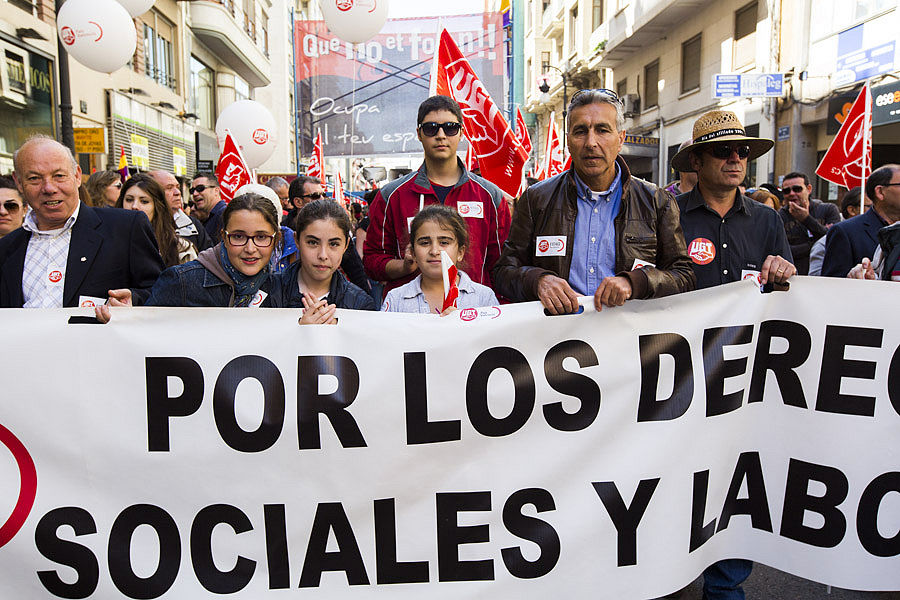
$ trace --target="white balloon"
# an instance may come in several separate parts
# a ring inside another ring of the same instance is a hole
[[[328,28],[334,35],[350,43],[362,43],[367,41],[379,32],[386,22],[388,11],[388,0],[319,0],[319,4]]]
[[[274,153],[277,143],[275,119],[270,111],[261,103],[251,100],[240,100],[229,105],[220,114],[217,120],[215,129],[220,148],[224,147],[226,134],[224,130],[228,129],[235,141],[239,146],[249,168],[253,169],[259,167],[263,163]]]
[[[57,16],[57,24],[58,34],[67,52],[80,63],[93,70],[109,73],[115,71],[125,65],[133,56],[136,46],[136,30],[133,20],[124,7],[114,0],[66,0]]]
[[[133,17],[137,17],[144,14],[146,12],[153,6],[155,0],[117,0],[128,12]]]

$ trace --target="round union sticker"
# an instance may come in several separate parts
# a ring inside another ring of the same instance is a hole
[[[696,238],[690,242],[688,250],[689,255],[695,264],[704,265],[708,264],[714,260],[716,252],[714,244],[709,240],[705,238]]]
[[[549,242],[545,239],[541,240],[540,240],[538,244],[538,248],[540,252],[546,252],[548,251],[550,246]]]
[[[471,321],[477,318],[478,314],[477,310],[473,308],[465,308],[460,311],[460,319],[464,321]]]
[[[458,212],[463,215],[467,214],[468,213],[470,209],[468,205],[469,204],[463,204],[458,207]]]
[[[51,283],[57,283],[61,281],[62,275],[61,271],[57,270],[53,270],[48,274],[48,278]]]

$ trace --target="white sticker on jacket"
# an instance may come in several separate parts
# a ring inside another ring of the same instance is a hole
[[[562,236],[557,235],[553,236],[536,236],[536,256],[566,256],[567,236]]]
[[[267,296],[267,293],[259,289],[251,300],[248,306],[250,308],[259,308]]]
[[[655,267],[655,264],[650,262],[635,258],[631,270],[634,271],[634,270],[646,267]]]
[[[468,202],[457,202],[457,210],[460,216],[467,218],[484,218],[484,204],[479,202],[466,201]]]
[[[96,307],[101,306],[107,303],[107,299],[105,298],[96,297],[83,295],[80,295],[78,299],[78,306],[81,307],[92,308]]]

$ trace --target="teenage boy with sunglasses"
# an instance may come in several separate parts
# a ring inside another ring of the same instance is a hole
[[[510,216],[508,207],[499,188],[481,177],[467,171],[457,155],[457,148],[462,136],[462,113],[458,104],[448,96],[434,96],[427,99],[419,106],[417,118],[417,135],[424,152],[424,161],[418,170],[387,184],[379,190],[369,207],[370,221],[363,252],[363,261],[367,272],[372,279],[385,282],[384,293],[414,279],[416,269],[409,245],[409,223],[418,211],[430,204],[444,204],[457,210],[467,224],[470,242],[467,248],[464,270],[475,282],[490,286],[492,268],[500,256],[501,247],[508,233]]]
[[[748,162],[768,152],[775,143],[771,140],[748,137],[736,114],[728,111],[711,111],[698,118],[693,127],[693,143],[679,151],[672,159],[672,167],[679,171],[696,171],[698,182],[693,190],[675,198],[681,210],[681,223],[699,289],[707,288],[752,277],[770,289],[785,289],[789,278],[796,272],[782,222],[776,211],[741,194],[738,189],[746,174]],[[712,564],[704,572],[703,600],[744,600],[741,584],[750,574],[753,562],[742,559],[727,559]]]
[[[837,205],[810,198],[812,187],[806,173],[792,172],[784,176],[781,189],[784,197],[784,206],[779,210],[797,270],[800,275],[808,275],[811,248],[819,238],[823,237],[831,226],[842,221]]]

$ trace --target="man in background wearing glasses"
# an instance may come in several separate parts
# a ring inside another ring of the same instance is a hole
[[[366,271],[373,280],[385,282],[384,292],[411,281],[416,273],[415,263],[409,248],[409,222],[426,205],[441,204],[456,209],[467,225],[470,241],[466,251],[464,270],[475,282],[490,286],[492,268],[499,258],[502,244],[508,233],[510,216],[508,206],[497,186],[467,170],[457,155],[457,149],[462,136],[462,112],[455,100],[444,96],[434,96],[427,99],[419,106],[417,118],[417,135],[424,152],[424,161],[419,169],[382,187],[370,204],[369,214],[370,220],[363,251],[363,260]]]
[[[326,197],[326,192],[325,187],[318,178],[305,175],[299,175],[289,183],[287,191],[289,211],[284,220],[285,224],[294,229],[294,222],[299,211],[303,206],[318,199],[322,199]]]
[[[189,191],[195,206],[192,212],[203,224],[214,245],[219,243],[222,239],[222,231],[223,224],[222,215],[227,205],[221,198],[216,175],[208,172],[198,172],[194,177]]]
[[[572,160],[572,169],[529,187],[519,200],[502,256],[494,271],[495,291],[514,301],[539,300],[552,315],[578,311],[578,297],[592,295],[598,311],[603,306],[618,306],[632,298],[659,297],[694,289],[694,277],[679,223],[678,209],[671,194],[662,188],[632,177],[626,164],[619,154],[625,139],[624,108],[617,95],[609,90],[579,90],[568,105],[567,144]]]
[[[809,270],[810,250],[817,240],[826,234],[831,226],[842,221],[837,205],[810,198],[812,187],[806,173],[792,172],[784,176],[781,189],[784,196],[784,205],[779,212],[782,219],[797,270],[799,275],[807,275]]]
[[[12,177],[6,176],[0,176],[0,238],[21,227],[24,219],[25,213],[24,203],[17,189],[15,182]]]
[[[693,143],[679,151],[672,159],[672,167],[679,171],[696,171],[698,182],[693,190],[676,198],[681,211],[681,222],[697,281],[697,288],[702,289],[749,278],[754,279],[769,289],[785,289],[789,278],[796,273],[782,220],[774,210],[741,194],[738,187],[745,178],[748,162],[768,152],[775,145],[772,140],[749,137],[735,114],[729,111],[710,111],[697,119],[693,126]],[[727,559],[712,564],[704,571],[703,600],[742,600],[744,596],[741,585],[751,572],[753,562],[742,559]]]

